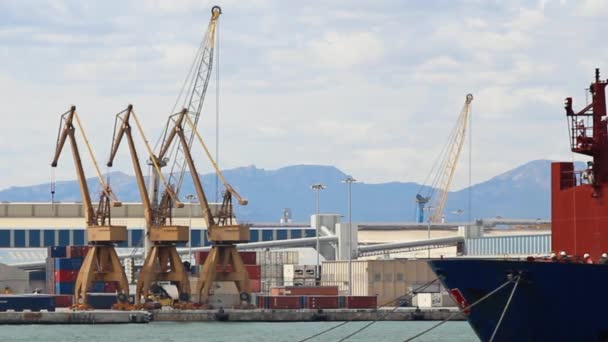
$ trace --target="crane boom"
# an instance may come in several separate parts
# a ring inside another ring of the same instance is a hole
[[[123,204],[117,198],[109,185],[105,182],[89,143],[88,139],[84,130],[75,106],[71,106],[69,110],[62,114],[60,120],[60,126],[54,156],[50,166],[57,167],[59,159],[66,141],[69,139],[71,147],[81,194],[83,202],[85,220],[88,225],[103,225],[109,218],[109,211],[104,206],[107,200],[114,207],[119,207]],[[73,123],[75,122],[85,143],[86,148],[97,175],[102,191],[101,197],[97,211],[94,210],[91,200],[90,194],[83,167],[78,146],[75,135],[76,128]]]
[[[446,157],[442,164],[438,187],[439,194],[436,194],[433,198],[431,207],[436,209],[429,218],[430,222],[440,222],[442,218],[443,212],[451,184],[462,148],[464,144],[471,103],[473,99],[473,94],[467,94],[464,105],[462,109],[448,145]]]
[[[178,104],[187,109],[188,115],[197,127],[210,78],[213,65],[216,33],[219,17],[222,12],[220,6],[213,6],[211,10],[211,18],[206,32],[203,38],[200,46],[195,56],[192,67],[184,83],[184,85],[175,103],[172,113],[174,113]],[[173,139],[168,131],[165,131],[162,136],[161,151],[158,155],[160,161],[173,160],[168,181],[176,195],[178,195],[182,185],[186,166],[186,162],[184,156],[184,146],[178,144],[172,149],[173,153],[168,157]],[[158,179],[159,175],[159,171],[154,170],[152,174],[151,181],[152,193],[151,191],[152,204],[155,206],[159,204]],[[194,130],[184,132],[188,142],[187,147],[191,147],[194,136],[195,128]]]
[[[443,212],[461,151],[464,144],[473,96],[472,94],[466,94],[465,102],[455,125],[449,137],[447,142],[428,176],[433,176],[431,184],[424,183],[429,187],[422,186],[415,199],[417,206],[417,222],[424,222],[424,209],[429,210],[428,221],[433,223],[440,222],[443,216]],[[431,209],[435,210],[431,214]]]

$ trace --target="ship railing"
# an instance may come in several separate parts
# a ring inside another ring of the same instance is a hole
[[[572,185],[577,186],[588,184],[591,184],[590,171],[591,170],[576,170],[574,171],[564,171],[563,170],[562,175],[566,176],[561,178],[563,179],[570,179],[572,180],[574,184]]]

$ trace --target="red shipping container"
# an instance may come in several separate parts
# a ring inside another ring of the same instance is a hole
[[[256,293],[261,292],[261,280],[259,279],[250,279],[250,285],[251,291],[252,293]]]
[[[117,282],[105,282],[104,285],[104,292],[107,293],[115,293],[117,290]]]
[[[57,307],[64,308],[68,308],[72,306],[73,302],[73,295],[56,295],[54,296],[55,306]]]
[[[301,309],[300,296],[272,296],[274,297],[270,297],[270,304],[269,302],[270,309]]]
[[[242,260],[245,265],[256,265],[257,263],[257,252],[253,251],[243,251],[239,252],[239,256],[240,255]]]
[[[54,282],[59,282],[57,283],[66,282],[75,282],[79,271],[75,270],[56,270],[54,274]]]
[[[306,299],[306,307],[309,309],[334,309],[339,308],[339,296],[307,296]]]
[[[195,253],[195,261],[197,265],[203,265],[205,261],[209,254],[209,252],[207,251],[198,251],[196,252]]]
[[[277,287],[271,288],[271,295],[292,296],[338,296],[338,286],[287,286],[285,287]]]
[[[87,254],[89,249],[89,246],[67,246],[66,249],[66,257],[69,258],[82,258],[86,257]]]
[[[257,299],[257,307],[261,309],[268,309],[269,297],[265,296],[258,296]]]
[[[261,266],[257,265],[245,265],[246,268],[248,273],[249,279],[261,279]]]
[[[245,265],[256,265],[257,261],[256,260],[257,256],[256,252],[246,251],[239,252],[239,254],[242,260]],[[209,254],[209,252],[207,251],[198,251],[200,252],[195,252],[195,261],[197,265],[203,265]]]
[[[346,307],[352,309],[377,309],[377,296],[345,296],[346,303]]]
[[[216,268],[216,272],[222,272],[220,273],[228,272],[232,272],[233,270],[232,265],[228,264],[224,267],[221,266],[223,265],[217,265]]]

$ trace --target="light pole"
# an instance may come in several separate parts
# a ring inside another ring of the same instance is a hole
[[[351,176],[349,176],[341,182],[348,184],[348,207],[349,227],[347,237],[348,235],[348,272],[349,296],[352,296],[352,250],[353,252],[352,245],[352,183],[357,181]]]
[[[316,224],[316,239],[317,261],[317,265],[315,279],[316,277],[316,284],[319,285],[320,275],[320,231],[320,225],[318,221],[319,220],[318,216],[320,212],[320,204],[319,206],[320,198],[320,191],[325,189],[327,187],[319,182],[315,184],[311,185],[311,189],[316,190],[316,213],[317,217]]]
[[[184,197],[190,202],[189,209],[189,231],[190,237],[188,240],[188,249],[189,247],[188,256],[188,262],[192,262],[192,238],[191,240],[192,232],[191,234],[192,228],[192,208],[193,200],[197,199],[196,198],[193,194],[189,194]]]

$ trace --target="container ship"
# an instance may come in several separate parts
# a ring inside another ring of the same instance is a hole
[[[608,139],[605,90],[608,81],[600,79],[599,69],[595,69],[595,81],[589,87],[592,101],[579,111],[574,111],[572,98],[566,98],[565,105],[571,151],[591,158],[584,170],[574,170],[574,162],[556,162],[551,164],[552,249],[559,257],[518,260],[441,259],[429,261],[430,267],[460,305],[474,331],[482,341],[608,341],[608,323],[604,311],[608,306],[608,295],[603,295],[603,288],[608,282],[608,264],[602,254],[608,251],[608,233],[604,232],[608,224]]]

